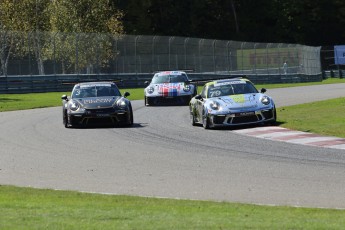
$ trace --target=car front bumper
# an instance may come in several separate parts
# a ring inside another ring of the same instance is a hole
[[[209,120],[210,124],[211,127],[232,126],[236,126],[252,124],[267,123],[276,121],[276,113],[274,108],[270,108],[272,109],[267,109],[254,111],[250,111],[242,112],[227,114],[215,114],[209,113],[207,116]]]
[[[83,113],[69,113],[67,114],[67,118],[69,122],[69,124],[76,125],[91,125],[112,124],[118,124],[127,123],[130,121],[130,117],[131,115],[129,111],[125,110],[116,110],[110,109],[112,110],[87,110]]]

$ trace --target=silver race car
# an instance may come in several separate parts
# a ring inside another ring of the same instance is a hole
[[[145,102],[145,106],[153,105],[157,105],[163,103],[183,104],[188,105],[191,98],[197,94],[197,89],[195,85],[190,83],[191,82],[188,77],[186,73],[182,71],[165,71],[163,72],[159,72],[154,75],[150,83],[146,81],[147,86],[144,90]]]
[[[205,84],[202,90],[201,94],[194,96],[190,102],[190,113],[192,125],[202,124],[205,129],[223,126],[234,126],[250,124],[258,124],[262,123],[273,124],[276,122],[276,110],[274,102],[272,98],[264,94],[267,90],[262,88],[260,93],[251,82],[245,78],[234,78],[232,79],[228,79],[213,81]]]

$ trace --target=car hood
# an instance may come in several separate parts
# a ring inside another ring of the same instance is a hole
[[[186,84],[183,82],[180,82],[176,83],[166,83],[154,84],[150,84],[145,90],[147,93],[148,89],[153,88],[153,92],[152,95],[169,96],[178,96],[182,94],[189,94],[193,93],[194,89],[194,85],[190,84],[188,85],[190,86],[189,91],[185,91]]]
[[[122,97],[118,96],[113,96],[111,97],[94,97],[86,98],[74,99],[74,100],[79,102],[85,109],[93,109],[102,108],[113,107],[113,106],[116,102],[118,100]]]
[[[215,98],[211,98],[210,100],[214,100],[218,102],[222,105],[222,107],[230,109],[238,109],[251,108],[255,108],[261,106],[263,106],[261,102],[261,99],[264,95],[260,93],[256,93],[252,94],[244,94],[225,96]]]

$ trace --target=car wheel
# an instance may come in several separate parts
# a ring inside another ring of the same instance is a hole
[[[273,115],[274,119],[267,122],[266,124],[271,125],[276,125],[277,115],[276,114],[276,110],[274,107],[273,111]]]
[[[132,126],[133,124],[133,120],[134,122],[132,107],[130,103],[129,105],[129,110],[130,116],[129,120],[127,124],[127,126]]]
[[[72,117],[67,117],[67,128],[72,128],[74,126],[73,119]]]
[[[272,123],[269,124],[273,125],[276,125],[277,118],[276,109],[275,107],[273,111],[275,112],[273,112],[274,114],[274,120],[270,122]]]
[[[63,123],[66,129],[67,128],[69,127],[67,115],[67,111],[64,111],[63,109]]]
[[[145,96],[145,106],[149,106],[152,105],[152,101],[151,98]]]
[[[193,110],[192,112],[192,108],[190,108],[190,117],[192,126],[196,126],[195,116]]]
[[[209,129],[210,127],[209,122],[209,118],[208,118],[206,113],[204,111],[203,114],[203,118],[202,119],[203,123],[202,121],[204,129]]]

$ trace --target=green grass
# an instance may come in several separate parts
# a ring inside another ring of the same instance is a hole
[[[107,195],[25,188],[0,185],[0,229],[151,229],[304,229],[344,229],[345,223],[345,210],[318,209],[304,208],[263,206],[220,202],[146,198],[140,197]],[[345,132],[342,112],[345,108],[345,97],[331,100],[278,108],[278,124],[288,128],[334,136],[345,137]],[[61,95],[69,93],[52,93],[22,94],[12,94],[0,95],[0,111],[6,111],[57,106],[61,106]],[[125,89],[121,92],[128,91],[132,94],[128,99],[135,100],[143,99],[143,89]],[[269,88],[289,87],[305,85],[310,85],[310,83],[293,84],[257,85],[258,88]],[[323,82],[311,83],[316,84],[344,83],[344,79],[329,79]]]
[[[129,196],[123,196],[92,194],[73,192],[14,187],[12,186],[0,186],[0,229],[131,229],[248,229],[343,229],[345,225],[345,210],[339,210],[320,209],[312,208],[275,207],[219,202],[148,198]]]
[[[52,92],[48,93],[41,93],[19,94],[0,94],[0,112],[7,111],[19,110],[28,109],[49,107],[61,105],[61,96],[64,94],[69,95],[71,92]],[[289,87],[309,85],[324,84],[341,83],[345,83],[345,79],[334,78],[330,78],[321,82],[302,83],[280,84],[276,84],[256,85],[257,89],[264,88],[270,89],[274,88]],[[128,98],[131,100],[140,100],[144,99],[144,93],[143,88],[135,88],[131,89],[120,89],[123,94],[126,90],[131,94]],[[199,93],[201,90],[201,85],[198,89]]]
[[[280,126],[296,130],[333,136],[345,138],[345,131],[344,127],[345,123],[344,117],[345,105],[345,97],[342,98],[332,99],[324,101],[310,103],[299,105],[290,106],[277,108],[278,123]]]

